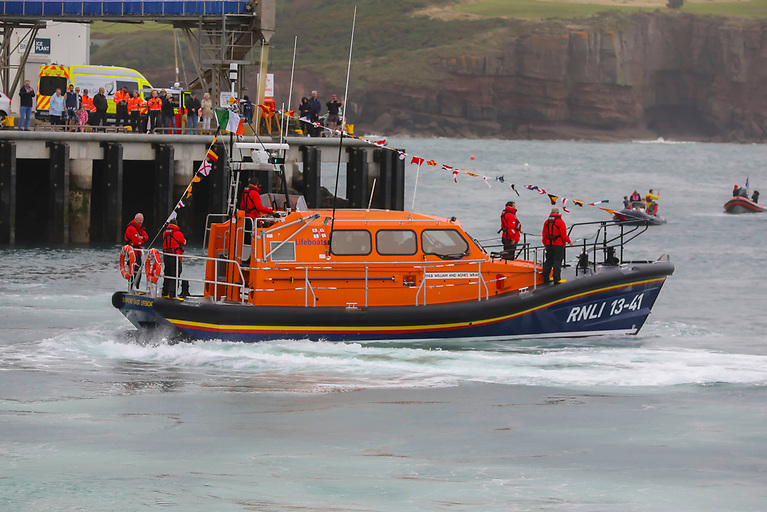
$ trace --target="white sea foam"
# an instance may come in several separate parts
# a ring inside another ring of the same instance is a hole
[[[513,385],[648,387],[720,384],[767,385],[767,356],[727,353],[711,350],[633,346],[587,346],[576,348],[548,348],[530,347],[513,350],[445,350],[437,348],[416,348],[405,345],[381,346],[350,343],[313,342],[305,340],[289,340],[250,344],[217,341],[171,344],[160,342],[145,344],[123,340],[97,333],[69,332],[41,342],[37,350],[23,349],[25,366],[48,368],[81,368],[84,363],[95,369],[128,362],[188,372],[192,381],[203,379],[199,384],[211,385],[210,379],[246,378],[270,389],[311,390],[388,387],[444,387],[473,382]]]

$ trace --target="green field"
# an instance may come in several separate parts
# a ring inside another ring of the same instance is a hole
[[[658,7],[624,5],[619,1],[600,3],[577,3],[528,0],[482,0],[455,7],[456,11],[468,14],[493,17],[532,19],[559,18],[572,18],[592,15],[599,12],[612,11],[634,12],[641,11],[670,10],[664,4],[659,3]],[[686,2],[679,12],[694,14],[709,14],[726,16],[767,18],[767,0],[752,0],[745,2],[734,1],[728,2],[719,2],[697,1],[693,3]]]

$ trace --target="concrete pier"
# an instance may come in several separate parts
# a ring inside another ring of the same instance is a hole
[[[174,207],[205,157],[213,136],[112,133],[47,132],[24,132],[0,129],[0,245],[94,243],[122,244],[125,227],[137,211],[144,213],[147,230],[153,237]],[[346,199],[350,207],[367,208],[372,184],[376,180],[372,207],[403,210],[404,200],[404,163],[394,151],[374,147],[357,139],[345,138],[340,155],[346,171]],[[289,188],[304,195],[309,208],[323,206],[321,167],[323,161],[337,163],[339,138],[289,137],[283,140],[291,146],[285,157],[286,180]],[[230,180],[225,156],[230,142],[229,135],[221,135],[213,150],[220,156],[208,177],[193,185],[193,193],[177,218],[189,241],[196,242],[203,240],[205,219],[208,213],[225,213]],[[283,181],[263,171],[254,171],[263,175],[261,192],[275,192],[281,189]],[[262,136],[259,141],[267,143],[280,141]],[[331,191],[334,184],[325,184]]]

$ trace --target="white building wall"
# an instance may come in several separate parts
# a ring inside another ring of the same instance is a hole
[[[55,64],[67,66],[80,65],[88,65],[90,61],[90,24],[66,23],[48,20],[46,29],[39,30],[35,38],[37,41],[50,39],[50,53],[44,53],[44,48],[33,47],[29,55],[18,86],[12,98],[12,109],[13,115],[18,116],[19,108],[19,101],[18,92],[26,79],[30,80],[32,86],[37,93],[37,83],[40,66]],[[26,30],[14,30],[11,45],[19,49],[11,55],[11,65],[14,70],[18,67],[26,47],[28,35]]]

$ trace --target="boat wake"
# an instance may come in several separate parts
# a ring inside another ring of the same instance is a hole
[[[102,332],[67,332],[41,342],[3,346],[3,369],[56,370],[80,375],[89,372],[128,372],[137,379],[170,370],[184,387],[236,388],[246,391],[331,392],[357,389],[447,387],[473,383],[488,383],[504,385],[626,388],[724,384],[767,385],[767,355],[725,353],[709,349],[603,345],[573,346],[552,348],[537,344],[517,346],[515,350],[494,350],[488,346],[473,350],[455,350],[442,347],[319,342],[304,340],[284,340],[253,344],[216,341],[170,344],[161,341],[141,343]]]

